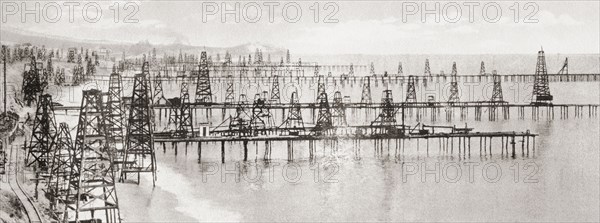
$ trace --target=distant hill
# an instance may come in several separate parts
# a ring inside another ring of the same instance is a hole
[[[29,43],[36,45],[44,45],[48,48],[60,48],[65,49],[71,47],[95,49],[107,49],[119,53],[124,52],[128,55],[139,55],[150,52],[155,47],[159,55],[166,53],[170,55],[174,54],[178,54],[180,50],[184,53],[197,54],[203,50],[210,54],[215,54],[220,53],[223,57],[225,52],[229,52],[233,55],[245,55],[252,54],[253,57],[256,49],[261,50],[265,55],[268,54],[280,56],[284,55],[287,50],[266,44],[258,43],[249,43],[231,47],[222,47],[196,46],[176,43],[166,45],[152,44],[147,41],[142,41],[135,43],[118,42],[107,40],[91,40],[77,39],[61,36],[55,36],[16,29],[6,28],[2,28],[2,32],[0,32],[0,37],[2,44],[12,45],[16,44]],[[237,58],[233,57],[234,61],[237,61]]]

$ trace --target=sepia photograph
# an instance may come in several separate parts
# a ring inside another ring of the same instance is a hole
[[[0,223],[283,222],[600,222],[600,0],[520,0],[476,1],[428,0],[283,0],[95,0],[73,1],[35,0],[0,0]]]

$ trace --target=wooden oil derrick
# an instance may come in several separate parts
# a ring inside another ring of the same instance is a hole
[[[429,59],[426,59],[425,64],[424,75],[427,76],[431,76],[432,74],[431,75],[431,70],[429,62]]]
[[[326,92],[326,89],[325,80],[323,76],[324,75],[318,75],[318,79],[316,96],[316,101],[319,102],[319,98],[321,94]],[[318,72],[318,68],[317,71],[315,72]]]
[[[544,52],[542,48],[538,53],[536,68],[535,79],[534,77],[533,95],[531,104],[540,105],[547,105],[552,103],[553,97],[550,93],[548,76]]]
[[[397,74],[399,76],[403,76],[403,71],[402,62],[399,62]]]
[[[49,200],[50,206],[51,216],[54,220],[59,221],[62,219],[62,213],[68,192],[69,186],[69,179],[71,172],[71,166],[72,158],[75,153],[71,136],[67,123],[60,123],[59,131],[56,137],[56,147],[53,153],[52,160],[50,167],[50,177],[48,181],[46,193]]]
[[[486,73],[486,71],[484,61],[481,62],[480,73],[478,74],[482,75],[485,75]]]
[[[78,222],[85,221],[120,222],[120,217],[117,193],[115,186],[115,179],[113,157],[108,146],[108,137],[106,133],[105,113],[102,100],[103,96],[102,92],[96,89],[83,91],[83,96],[75,141],[75,149],[71,159],[68,189],[65,198],[65,209],[63,217],[63,221],[71,221]]]
[[[497,74],[495,70],[492,71],[493,79],[493,90],[491,100],[491,102],[501,103],[504,102],[503,97],[503,95],[501,83],[501,77]]]
[[[40,71],[41,67],[36,61],[35,57],[31,57],[31,63],[24,65],[25,69],[24,68],[22,90],[23,100],[26,106],[31,106],[38,96],[45,88],[44,84],[40,78],[41,76]]]
[[[134,85],[129,114],[124,162],[122,167],[120,180],[123,181],[126,179],[128,174],[136,174],[138,185],[140,178],[140,173],[152,173],[153,185],[155,185],[156,177],[156,163],[154,147],[154,140],[152,122],[154,119],[152,110],[150,106],[151,102],[150,97],[150,85],[148,80],[147,63],[145,63],[142,73],[134,75]]]
[[[332,110],[333,108],[332,117],[332,125],[337,127],[338,126],[348,126],[346,118],[346,115],[345,110],[346,110],[341,93],[340,91],[336,91],[334,94],[333,101]]]
[[[318,111],[319,109],[317,121],[314,128],[312,130],[311,134],[318,135],[323,135],[328,134],[331,129],[333,129],[332,116],[331,118],[330,106],[328,100],[327,93],[321,93],[318,98],[318,102],[319,106]]]
[[[123,132],[124,126],[123,118],[125,113],[124,112],[122,101],[122,82],[121,75],[116,71],[116,67],[113,65],[113,71],[110,76],[109,80],[108,95],[106,103],[106,111],[107,134],[109,137],[111,146],[114,146],[113,150],[115,158],[119,160],[123,158],[124,153],[123,147],[117,147],[117,144],[123,145],[124,141],[124,136]]]
[[[415,84],[415,78],[413,75],[409,75],[407,87],[407,90],[405,102],[415,103],[417,102],[417,98]]]
[[[60,86],[64,84],[66,80],[65,74],[64,72],[64,68],[59,70],[57,66],[56,74],[54,80],[55,85]]]
[[[381,133],[392,133],[393,126],[396,125],[396,111],[394,107],[393,108],[393,103],[392,90],[384,90],[382,100],[382,108],[381,112],[375,120],[371,122],[370,126],[386,126],[383,128]]]
[[[234,88],[234,80],[232,75],[228,75],[226,78],[226,84],[227,84],[226,88],[226,92],[225,103],[228,104],[233,104],[235,101],[234,93],[235,95]]]
[[[290,103],[289,111],[286,119],[284,122],[280,127],[281,129],[281,126],[285,126],[283,130],[287,130],[290,135],[299,135],[299,133],[305,130],[305,128],[302,116],[301,110],[301,106],[299,102],[299,99],[297,91],[293,91],[291,96]]]
[[[175,127],[176,130],[180,119],[179,118],[179,114],[181,103],[181,98],[179,97],[174,97],[176,98],[171,98],[166,101],[168,101],[169,109],[169,115],[168,124],[173,124],[177,127]]]
[[[179,119],[176,125],[177,127],[175,134],[176,137],[185,138],[192,137],[195,135],[192,120],[192,109],[190,104],[189,93],[186,91],[182,91],[181,94],[180,104],[178,114]]]
[[[271,104],[280,104],[281,102],[280,92],[279,81],[279,76],[274,74],[273,79],[271,90],[271,95],[270,100]]]
[[[362,89],[361,99],[361,103],[366,104],[371,104],[372,102],[371,94],[370,81],[370,76],[369,78],[368,76],[363,78],[364,83]]]
[[[74,66],[73,70],[72,83],[73,86],[77,86],[82,83],[83,83],[85,78],[84,77],[83,66],[80,64],[82,63],[78,63]]]
[[[252,117],[250,121],[250,125],[253,135],[266,134],[273,125],[272,115],[270,113],[266,105],[266,98],[259,95],[261,94],[256,94],[254,100],[252,110]]]
[[[199,73],[197,81],[195,100],[196,103],[212,103],[212,95],[210,79],[209,73],[210,73],[207,60],[207,55],[204,50],[201,54],[199,66]]]
[[[88,59],[87,62],[86,69],[85,80],[87,80],[92,77],[95,76],[96,70],[95,65],[93,64],[91,59]]]
[[[27,166],[35,165],[41,169],[37,170],[41,172],[46,172],[51,160],[52,150],[54,147],[55,141],[55,137],[57,133],[54,110],[52,103],[52,96],[48,94],[44,94],[39,96],[33,127],[32,136],[28,147]]]
[[[354,68],[352,63],[351,62],[349,69],[348,75],[350,76],[354,76]]]
[[[164,96],[163,88],[160,70],[155,77],[153,82],[154,86],[153,96],[152,98],[155,105],[157,105],[166,104],[167,102],[166,98]],[[114,69],[113,67],[113,71],[114,73]]]
[[[452,103],[450,104],[456,103],[460,101],[458,84],[457,81],[457,71],[456,62],[454,62],[452,66],[451,80],[450,91],[450,95],[448,101],[448,103]]]
[[[372,62],[371,61],[370,66],[369,76],[374,76],[372,77],[376,76],[375,71],[374,63]]]
[[[250,120],[251,118],[246,111],[248,106],[247,103],[247,99],[245,94],[240,94],[238,102],[236,106],[236,113],[235,117],[230,117],[229,128],[229,134],[233,136],[237,135],[238,136],[250,136]]]
[[[67,59],[67,63],[74,63],[77,61],[75,60],[75,56],[77,49],[75,48],[69,48],[68,51]]]

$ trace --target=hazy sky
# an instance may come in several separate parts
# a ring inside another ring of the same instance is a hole
[[[168,44],[176,42],[201,46],[233,46],[246,43],[261,43],[289,49],[296,53],[336,54],[341,53],[390,54],[421,53],[425,54],[524,53],[534,52],[542,46],[548,53],[600,53],[600,1],[548,1],[529,4],[525,1],[467,2],[431,1],[424,2],[392,1],[357,1],[325,2],[307,1],[286,2],[226,1],[205,2],[193,1],[133,1],[125,8],[126,1],[118,2],[112,1],[88,2],[87,17],[82,14],[85,3],[73,7],[73,22],[69,21],[69,2],[40,1],[41,22],[35,22],[35,15],[25,15],[26,21],[22,22],[23,5],[31,10],[35,8],[35,4],[2,0],[2,29],[17,29],[79,39],[102,40],[121,42],[137,42],[146,40],[154,44]],[[238,3],[239,22],[235,21],[235,14],[223,15],[224,7],[232,10]],[[101,6],[102,12],[97,21],[92,21],[96,16],[95,4]],[[124,23],[124,18],[131,13],[138,22]],[[121,11],[116,23],[114,10],[117,2]],[[297,8],[301,10],[301,16],[295,20]],[[255,19],[258,8],[262,17]],[[316,7],[320,13],[315,23]],[[424,15],[425,7],[433,13]],[[439,13],[435,13],[436,3],[439,4]],[[61,16],[57,19],[56,9],[60,10]],[[498,6],[502,15],[496,13]],[[436,22],[436,14],[440,21]]]

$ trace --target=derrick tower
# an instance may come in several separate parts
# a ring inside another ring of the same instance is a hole
[[[27,161],[26,162],[28,167],[35,164],[42,170],[37,170],[43,172],[47,171],[48,166],[51,161],[52,150],[54,147],[55,141],[55,137],[57,133],[54,110],[52,103],[52,96],[48,94],[40,95],[37,103],[37,107],[34,121],[32,134],[28,149]]]
[[[272,121],[273,123],[272,117],[266,106],[266,98],[259,95],[261,94],[256,94],[254,100],[252,110],[252,117],[250,121],[250,126],[253,132],[253,135],[266,134],[268,129],[272,126]]]
[[[429,61],[429,59],[426,59],[425,64],[424,75],[426,76],[430,76],[432,75],[431,72]]]
[[[165,97],[164,96],[163,88],[160,70],[154,78],[153,85],[154,83],[154,89],[152,98],[155,105],[164,104],[166,104],[167,101]],[[113,67],[113,71],[114,73],[114,69]]]
[[[370,76],[369,78],[368,76],[363,79],[365,81],[363,85],[361,99],[361,103],[366,104],[371,104],[372,102],[370,84]]]
[[[298,135],[300,131],[304,131],[305,129],[301,111],[301,107],[299,103],[299,100],[297,91],[293,91],[291,97],[290,102],[290,106],[287,118],[286,119],[282,125],[285,125],[285,129],[288,130],[291,135],[294,134]]]
[[[457,71],[456,62],[454,62],[452,66],[451,80],[450,91],[450,95],[448,101],[450,103],[456,103],[460,101],[459,94],[459,90],[457,80]]]
[[[123,144],[124,136],[123,131],[124,125],[123,121],[124,111],[122,101],[122,82],[121,75],[116,71],[116,67],[113,66],[113,73],[111,73],[109,81],[107,105],[107,114],[106,121],[108,125],[107,128],[108,132],[107,133],[111,140],[113,146],[117,143]],[[121,159],[123,155],[123,147],[119,148],[114,148],[116,152],[116,159]]]
[[[493,79],[493,91],[491,101],[494,102],[504,102],[503,97],[503,95],[501,83],[501,77],[497,74],[495,70],[492,71]]]
[[[417,101],[415,83],[415,78],[413,75],[409,75],[407,87],[407,90],[405,102],[411,102],[416,103]]]
[[[52,160],[50,167],[50,177],[48,181],[46,193],[49,195],[51,216],[55,221],[60,221],[61,217],[61,213],[64,208],[64,204],[69,188],[68,180],[70,176],[72,158],[75,153],[71,136],[68,125],[65,123],[60,123],[59,131],[56,140],[56,147],[53,153]]]
[[[332,109],[333,107],[332,118],[332,122],[333,126],[348,126],[346,118],[345,109],[346,109],[344,103],[343,104],[343,99],[340,91],[337,91],[334,93]]]
[[[234,80],[232,75],[228,75],[226,78],[226,92],[225,103],[228,104],[233,104],[235,100],[234,93]]]
[[[190,103],[189,93],[187,87],[186,88],[182,88],[179,106],[178,117],[179,118],[176,124],[177,128],[175,135],[177,137],[185,138],[194,136],[194,131],[192,119],[192,109]]]
[[[75,149],[71,161],[70,167],[69,186],[65,201],[65,209],[64,220],[79,222],[84,221],[120,222],[120,217],[113,165],[113,157],[108,146],[108,137],[106,133],[105,113],[102,100],[103,96],[102,92],[96,89],[83,91],[83,96],[79,118],[75,143]]]
[[[392,90],[384,90],[383,92],[382,103],[382,110],[381,112],[376,119],[372,122],[371,121],[371,126],[391,126],[396,124],[396,120],[395,116],[396,112],[393,106],[393,103]]]
[[[538,52],[538,54],[535,77],[534,82],[533,91],[532,104],[537,104],[541,105],[546,104],[552,104],[553,97],[550,93],[548,75],[546,66],[545,55],[543,49]]]
[[[150,97],[150,89],[147,70],[147,63],[145,63],[142,73],[136,74],[134,78],[134,84],[127,128],[127,136],[124,161],[121,173],[121,181],[127,178],[127,174],[137,174],[138,182],[139,185],[140,173],[147,172],[152,173],[153,185],[155,184],[156,177],[155,173],[156,169],[156,163],[154,147],[154,139],[152,125],[152,121],[154,120],[153,113],[150,107],[151,102]]]
[[[480,75],[485,75],[486,73],[486,71],[484,61],[482,61],[481,64],[480,71]]]
[[[397,74],[399,76],[403,76],[403,71],[402,62],[399,62]]]
[[[323,92],[318,97],[319,109],[317,121],[312,133],[316,135],[321,135],[325,134],[330,130],[333,128],[332,119],[330,110],[330,106],[328,100],[327,95],[328,94]]]
[[[274,75],[273,77],[273,81],[271,91],[271,96],[270,100],[271,104],[280,104],[281,102],[280,92],[279,81],[279,77],[278,75]]]
[[[204,50],[201,54],[199,66],[199,73],[197,81],[195,101],[197,103],[212,103],[212,94],[211,87],[208,64],[207,59],[207,55]]]
[[[236,106],[236,114],[234,117],[230,117],[229,130],[230,134],[235,135],[242,136],[246,136],[250,134],[250,118],[246,110],[248,106],[247,103],[247,99],[245,94],[240,94],[238,102]]]

